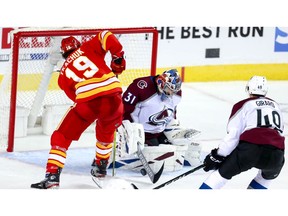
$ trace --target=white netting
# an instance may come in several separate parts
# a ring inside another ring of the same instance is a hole
[[[16,107],[16,122],[14,126],[16,137],[26,136],[29,132],[31,128],[40,128],[39,132],[41,133],[41,122],[44,107],[57,105],[71,105],[72,103],[64,93],[59,88],[57,84],[58,72],[61,63],[55,63],[55,55],[60,54],[60,42],[63,37],[67,37],[67,28],[65,28],[66,33],[62,35],[60,29],[55,29],[59,32],[56,37],[51,29],[52,35],[38,36],[44,29],[25,29],[26,32],[33,32],[37,31],[37,35],[21,37],[19,40],[18,59],[16,63],[18,68],[17,82]],[[153,33],[128,33],[125,30],[124,33],[115,33],[122,44],[124,48],[126,60],[126,70],[119,78],[125,88],[133,79],[142,76],[151,75],[151,62]],[[12,71],[13,50],[9,59],[9,67],[4,75],[0,88],[0,147],[7,147],[7,139],[9,127],[9,121],[11,98],[10,94],[12,83]],[[93,35],[89,28],[89,35],[85,34],[86,29],[69,29],[72,35],[82,42],[90,40]],[[110,65],[110,53],[106,57],[107,65]],[[13,46],[13,36],[11,44]],[[95,33],[100,30],[95,30]],[[78,34],[81,30],[81,35]],[[17,31],[13,33],[17,34]]]

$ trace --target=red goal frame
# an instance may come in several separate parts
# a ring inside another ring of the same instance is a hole
[[[122,34],[145,33],[152,33],[153,37],[152,47],[151,62],[151,75],[156,75],[157,54],[158,44],[158,30],[154,27],[135,27],[131,28],[110,28],[102,29],[104,28],[98,29],[99,28],[91,29],[82,29],[76,30],[76,29],[42,30],[38,30],[24,31],[26,30],[21,31],[21,29],[17,32],[12,35],[12,40],[13,45],[12,52],[12,77],[10,106],[10,110],[8,134],[7,152],[13,152],[14,148],[14,140],[15,126],[16,110],[17,84],[18,72],[19,50],[19,42],[22,37],[34,37],[57,36],[84,35],[93,35],[98,32],[104,30],[109,30],[115,34]]]

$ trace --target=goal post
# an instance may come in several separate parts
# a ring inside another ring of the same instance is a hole
[[[89,40],[100,31],[107,29],[114,33],[121,43],[125,52],[126,64],[126,70],[119,77],[123,87],[127,86],[136,78],[141,76],[156,75],[158,36],[157,28],[151,27],[134,27],[132,28],[108,28],[104,29],[82,28],[28,28],[18,29],[11,32],[11,50],[8,67],[0,84],[0,150],[5,148],[7,152],[14,152],[14,138],[23,137],[35,134],[47,134],[51,133],[51,128],[56,128],[56,126],[51,124],[53,118],[47,119],[47,110],[52,107],[65,108],[73,103],[57,85],[58,73],[64,60],[61,55],[60,50],[60,43],[62,38],[73,35],[82,42]],[[105,59],[107,65],[110,65],[111,57],[108,53]]]

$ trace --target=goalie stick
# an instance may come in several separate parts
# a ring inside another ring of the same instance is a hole
[[[202,164],[198,166],[178,176],[161,184],[151,189],[159,189],[168,185],[188,175],[206,166],[203,164]],[[131,183],[132,187],[135,189],[140,189],[133,183]]]
[[[142,150],[141,150],[139,142],[137,142],[137,154],[141,162],[149,177],[152,182],[152,183],[156,183],[159,179],[161,176],[164,169],[164,161],[160,169],[157,173],[154,173],[152,169],[149,165],[149,164],[146,159],[144,155],[143,154]],[[134,188],[133,184],[132,182],[132,185]]]

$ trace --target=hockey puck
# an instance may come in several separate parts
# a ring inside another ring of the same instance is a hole
[[[147,173],[147,172],[143,167],[140,171],[140,172],[144,177]]]

